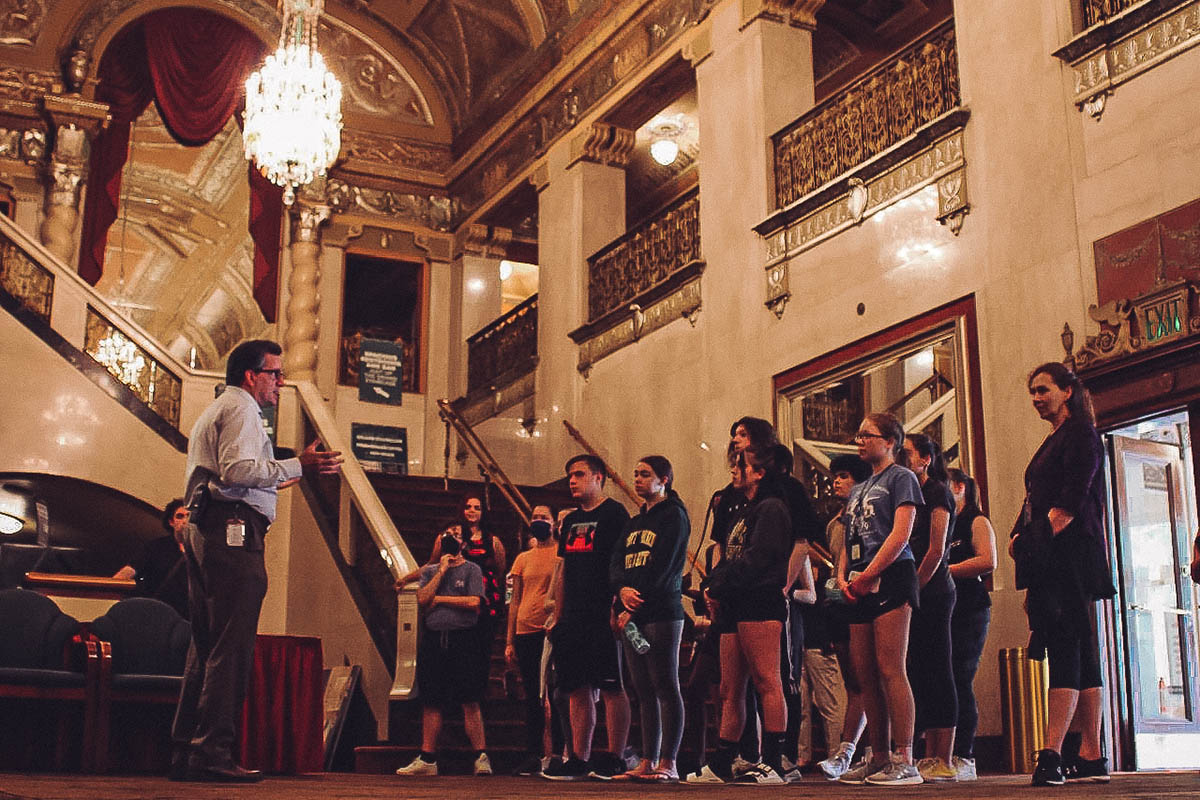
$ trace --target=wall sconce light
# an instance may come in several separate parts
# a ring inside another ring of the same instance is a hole
[[[650,130],[652,138],[650,148],[651,157],[659,164],[663,166],[670,166],[676,161],[679,151],[677,139],[683,132],[683,127],[675,120],[665,120],[652,125]]]
[[[855,223],[860,222],[866,209],[868,198],[868,191],[863,181],[858,178],[851,178],[848,182],[848,197],[847,199],[849,211]]]
[[[499,277],[501,281],[506,281],[512,276],[513,270],[513,266],[511,262],[507,260],[501,260],[498,267]]]
[[[24,527],[24,520],[16,515],[4,511],[0,511],[0,534],[9,535],[13,535],[19,533]]]

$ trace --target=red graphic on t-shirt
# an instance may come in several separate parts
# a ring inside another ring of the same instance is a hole
[[[573,525],[567,533],[564,545],[565,553],[590,553],[594,551],[596,522],[586,522]]]

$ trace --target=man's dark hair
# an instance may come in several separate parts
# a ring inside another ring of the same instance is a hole
[[[837,456],[831,460],[829,470],[835,477],[838,472],[848,472],[857,484],[866,480],[872,474],[872,467],[865,461],[855,454],[845,453]]]
[[[791,475],[794,465],[794,457],[790,447],[781,443],[775,445],[772,449],[772,453],[775,467],[779,474]]]
[[[186,505],[182,498],[176,498],[169,502],[162,512],[161,518],[161,522],[165,530],[169,533],[174,533],[171,522],[176,511]]]
[[[226,385],[240,387],[244,380],[246,370],[257,370],[262,368],[266,355],[282,355],[282,347],[274,341],[261,339],[242,342],[228,355],[226,370]]]
[[[608,475],[607,468],[604,461],[598,456],[591,454],[579,454],[569,459],[565,464],[564,471],[569,475],[572,466],[580,462],[584,463],[591,472],[601,476],[601,487],[605,483]]]

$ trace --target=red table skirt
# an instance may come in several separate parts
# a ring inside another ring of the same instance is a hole
[[[322,771],[324,767],[323,722],[323,670],[321,640],[317,637],[260,635],[256,639],[254,662],[244,705],[237,748],[242,766],[277,774],[291,774]]]

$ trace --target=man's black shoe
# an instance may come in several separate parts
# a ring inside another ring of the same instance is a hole
[[[1076,758],[1068,770],[1064,770],[1064,777],[1069,781],[1104,783],[1110,782],[1111,778],[1109,773],[1107,759],[1102,757],[1092,760]]]
[[[189,757],[190,753],[188,748],[177,747],[172,750],[172,752],[168,776],[169,780],[177,782],[186,780],[188,775]]]
[[[1062,769],[1062,760],[1060,754],[1052,750],[1044,749],[1038,752],[1037,765],[1033,773],[1031,782],[1032,786],[1060,786],[1066,783]]]
[[[627,770],[627,766],[623,759],[610,753],[608,752],[594,753],[591,762],[591,768],[587,776],[596,780],[612,780],[615,776],[623,773]]]
[[[552,764],[540,774],[543,778],[555,781],[569,781],[582,780],[588,776],[589,766],[588,762],[577,758],[571,758],[559,764]]]
[[[260,782],[263,777],[261,771],[245,769],[235,764],[221,765],[205,765],[193,759],[189,762],[186,776],[183,780],[198,782],[247,783]]]

